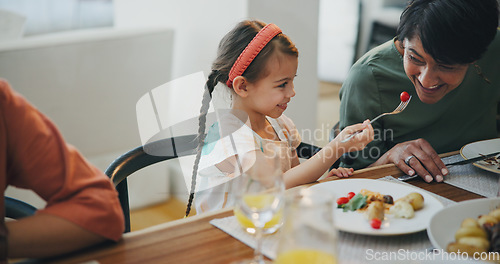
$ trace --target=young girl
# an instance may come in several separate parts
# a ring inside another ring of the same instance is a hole
[[[195,201],[197,213],[199,213],[232,205],[234,200],[229,189],[230,185],[228,181],[237,175],[234,171],[236,159],[244,160],[258,152],[267,152],[271,149],[278,149],[286,188],[316,181],[343,153],[362,149],[374,138],[372,126],[367,122],[346,127],[337,137],[311,158],[300,164],[295,148],[300,144],[301,140],[298,132],[292,121],[283,114],[295,93],[293,82],[298,68],[298,52],[294,44],[281,31],[276,25],[263,23],[259,21],[242,21],[220,41],[217,57],[212,66],[212,71],[208,78],[199,121],[199,146],[194,165],[191,192],[186,215],[189,214],[195,190],[197,194]],[[230,89],[232,96],[232,108],[226,113],[218,113],[217,121],[209,130],[205,138],[206,117],[213,91],[218,83],[225,84],[225,88]],[[346,176],[353,171],[349,169],[339,168],[328,175]],[[359,130],[364,131],[343,144],[342,139]]]

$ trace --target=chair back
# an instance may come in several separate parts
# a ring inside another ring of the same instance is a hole
[[[197,135],[185,135],[163,139],[145,144],[129,151],[119,157],[110,164],[106,170],[105,173],[112,181],[118,191],[120,203],[124,214],[125,222],[125,233],[130,232],[130,213],[128,192],[128,188],[126,179],[128,176],[141,169],[156,163],[184,156],[192,155],[196,154],[196,150],[198,145]],[[309,158],[322,149],[313,145],[302,142],[297,149],[298,156],[302,158]]]
[[[19,219],[33,215],[34,215],[37,210],[37,208],[27,203],[17,199],[9,197],[4,197],[5,213],[5,217],[7,217],[13,219]]]
[[[163,139],[145,144],[129,151],[119,157],[111,163],[105,171],[105,173],[112,181],[118,191],[120,203],[121,204],[125,219],[125,232],[130,232],[130,213],[128,192],[128,188],[126,178],[130,175],[139,170],[146,167],[159,162],[179,157],[196,154],[195,153],[198,143],[196,135],[188,135],[184,136],[180,136]]]

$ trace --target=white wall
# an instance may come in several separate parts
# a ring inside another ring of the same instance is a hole
[[[0,0],[0,8],[19,14],[27,18],[24,30],[24,36],[28,36],[55,32],[76,30],[79,29],[101,27],[111,27],[113,22],[112,16],[113,4],[112,0],[53,0]]]
[[[67,141],[78,148],[88,160],[104,171],[110,162],[126,151],[141,144],[138,131],[135,110],[137,100],[152,88],[169,80],[170,76],[173,40],[173,31],[167,28],[142,30],[115,30],[111,28],[103,28],[57,33],[28,37],[13,41],[0,43],[0,77],[7,79],[15,90],[24,96],[42,112],[54,121]],[[131,207],[135,208],[166,200],[169,196],[168,168],[157,166],[140,172],[142,177],[132,177],[130,184]],[[44,205],[43,201],[23,190],[7,189],[6,195],[18,198],[40,207]]]
[[[207,73],[215,56],[220,39],[239,21],[249,18],[256,18],[268,23],[272,22],[280,26],[287,35],[297,44],[300,53],[298,78],[295,83],[297,94],[286,113],[294,120],[299,129],[315,129],[317,119],[309,117],[316,116],[316,106],[318,94],[317,61],[318,14],[319,0],[302,1],[298,0],[275,0],[271,1],[259,0],[191,0],[187,1],[163,0],[146,0],[142,1],[126,0],[115,0],[115,27],[133,27],[166,26],[174,28],[175,32],[175,39],[172,78],[177,78],[203,70]],[[197,107],[199,105],[198,101],[194,101]]]
[[[182,1],[176,0],[114,0],[115,10],[115,27],[120,28],[166,26],[175,30],[174,52],[172,78],[177,78],[201,71],[209,71],[211,63],[215,57],[215,53],[220,39],[238,22],[246,15],[246,0],[186,0]]]
[[[288,35],[296,45],[299,51],[299,67],[297,76],[294,82],[296,95],[292,100],[285,114],[291,118],[295,123],[299,131],[312,130],[316,128],[316,123],[319,81],[317,71],[318,24],[319,4],[319,0],[310,0],[306,1],[300,0],[250,0],[248,3],[248,17],[260,19],[268,23],[274,23],[278,25],[286,35]],[[307,137],[304,141],[312,142]]]
[[[351,0],[320,0],[318,47],[318,75],[320,80],[324,81],[340,83],[344,81],[351,66],[354,60],[357,36],[357,32],[359,15],[359,1]]]

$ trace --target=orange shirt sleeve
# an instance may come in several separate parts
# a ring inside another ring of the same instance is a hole
[[[61,134],[53,123],[26,100],[12,90],[7,82],[0,80],[0,148],[0,179],[4,185],[1,189],[4,193],[7,184],[22,188],[31,189],[47,202],[47,206],[36,213],[41,214],[50,214],[63,218],[99,235],[116,241],[120,239],[124,229],[124,220],[117,193],[113,185],[106,175],[85,160],[81,154],[73,147],[65,142]]]

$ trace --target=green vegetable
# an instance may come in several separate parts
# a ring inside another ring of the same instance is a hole
[[[342,208],[344,212],[351,211],[355,211],[366,206],[367,196],[366,196],[359,193],[352,197],[349,202],[341,205],[338,205],[338,208]]]

